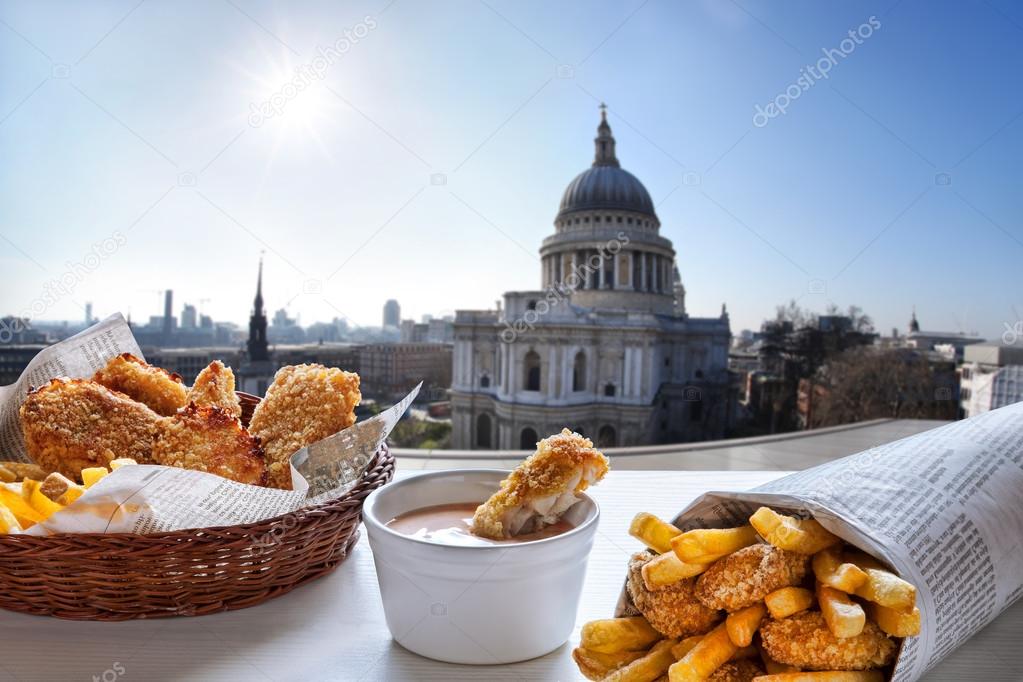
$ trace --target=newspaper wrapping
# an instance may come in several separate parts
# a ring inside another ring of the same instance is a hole
[[[294,490],[286,491],[241,484],[212,474],[163,466],[145,465],[122,467],[101,480],[71,505],[27,530],[27,534],[128,532],[138,534],[253,523],[338,498],[354,486],[418,392],[417,386],[402,401],[377,415],[298,451],[291,459]],[[0,389],[0,459],[28,461],[17,413],[30,387],[41,385],[56,377],[89,378],[113,356],[127,352],[142,358],[141,351],[122,315],[116,314],[63,341],[43,349],[32,359],[16,383]]]
[[[812,517],[841,538],[891,565],[898,574],[918,587],[917,603],[922,615],[921,636],[904,639],[891,679],[895,682],[912,682],[921,676],[1023,595],[1023,403],[1018,403],[783,477],[747,492],[708,492],[678,514],[673,523],[683,530],[743,525],[760,505],[803,517]],[[625,589],[616,608],[619,616],[631,612]]]

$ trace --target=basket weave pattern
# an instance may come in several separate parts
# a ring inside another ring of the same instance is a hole
[[[342,498],[253,524],[160,533],[143,536],[130,534],[64,534],[41,537],[0,534],[0,608],[67,619],[111,621],[186,615],[201,615],[254,606],[335,570],[357,541],[363,501],[372,491],[391,480],[396,463],[385,444],[357,485]],[[240,392],[246,424],[258,399]]]

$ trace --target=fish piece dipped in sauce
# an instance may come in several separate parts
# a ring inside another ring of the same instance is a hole
[[[594,447],[590,440],[566,428],[561,433],[549,437],[537,443],[537,450],[504,479],[498,492],[477,508],[472,520],[472,532],[479,536],[494,539],[505,539],[525,533],[534,533],[547,526],[558,522],[563,514],[580,499],[576,495],[602,479],[608,470],[608,459]]]

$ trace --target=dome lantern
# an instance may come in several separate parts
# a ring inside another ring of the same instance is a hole
[[[601,119],[594,142],[595,154],[592,166],[571,181],[563,194],[557,219],[578,211],[610,210],[637,213],[653,218],[654,225],[658,225],[653,202],[647,190],[635,176],[620,167],[616,154],[616,142],[606,117],[606,105],[601,104]]]

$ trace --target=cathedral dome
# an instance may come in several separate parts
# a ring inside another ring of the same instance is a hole
[[[609,209],[638,212],[655,217],[654,205],[646,188],[634,175],[621,168],[615,154],[615,140],[606,119],[606,111],[602,108],[601,119],[595,144],[595,158],[592,166],[572,180],[562,195],[558,217],[576,211],[601,210]]]
[[[607,209],[634,211],[654,216],[653,202],[647,190],[635,176],[619,167],[606,165],[593,167],[578,175],[567,187],[562,197],[558,215],[580,210]]]

